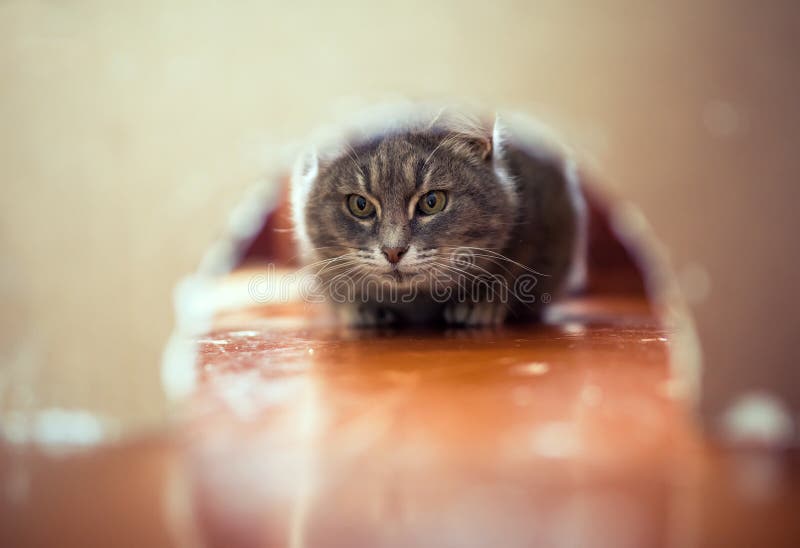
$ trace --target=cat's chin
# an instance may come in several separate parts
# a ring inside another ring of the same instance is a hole
[[[399,269],[393,269],[384,273],[383,277],[395,282],[396,283],[401,284],[408,281],[414,274],[403,271]]]
[[[402,287],[410,286],[412,283],[420,281],[422,275],[417,272],[398,269],[392,269],[385,272],[380,276],[382,279],[391,281],[396,285]]]

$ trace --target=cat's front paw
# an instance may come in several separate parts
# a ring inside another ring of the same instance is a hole
[[[453,302],[445,306],[443,314],[445,322],[450,325],[457,325],[473,327],[486,326],[493,326],[502,324],[506,318],[507,310],[506,304],[502,302],[484,301],[476,302]]]
[[[337,311],[340,322],[353,327],[381,327],[391,325],[397,322],[397,318],[393,311],[385,307],[365,305],[358,305],[356,306],[345,306],[339,307]]]

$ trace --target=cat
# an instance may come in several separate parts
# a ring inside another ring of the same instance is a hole
[[[297,241],[307,266],[302,271],[314,275],[318,287],[345,323],[360,326],[440,322],[463,326],[492,326],[508,320],[539,321],[550,302],[567,288],[577,288],[585,275],[586,208],[579,184],[566,156],[529,123],[509,123],[506,117],[494,116],[488,122],[471,112],[452,108],[437,109],[415,106],[400,112],[381,113],[365,125],[355,124],[299,159],[291,181],[291,200]]]

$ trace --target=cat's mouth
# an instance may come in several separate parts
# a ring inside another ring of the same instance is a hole
[[[398,285],[402,285],[410,283],[412,279],[419,276],[421,274],[415,270],[403,269],[396,267],[384,272],[382,276],[387,279]]]
[[[398,268],[394,268],[385,273],[385,276],[397,283],[403,283],[409,276],[409,274],[406,274]]]

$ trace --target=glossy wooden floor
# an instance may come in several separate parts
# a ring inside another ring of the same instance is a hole
[[[200,387],[171,432],[110,447],[57,458],[31,450],[3,449],[1,465],[6,491],[0,519],[0,546],[105,546],[483,546],[796,546],[800,475],[796,456],[718,452],[703,443],[682,401],[676,398],[668,367],[671,334],[660,327],[642,298],[620,296],[577,300],[561,306],[558,323],[542,326],[514,326],[485,330],[352,330],[332,325],[318,308],[300,305],[249,307],[220,315],[214,329],[198,339]]]

